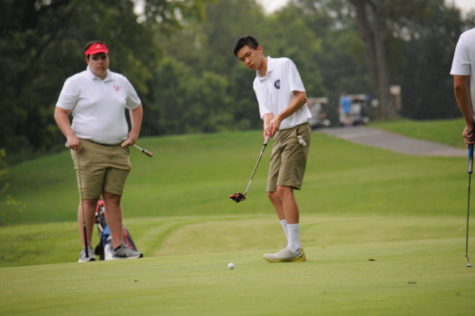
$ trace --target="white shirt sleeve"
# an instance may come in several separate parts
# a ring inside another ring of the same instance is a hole
[[[125,81],[125,85],[127,89],[126,107],[130,110],[137,108],[141,103],[141,101],[135,89],[128,79],[124,77]]]
[[[72,111],[74,108],[79,98],[79,88],[77,82],[74,81],[72,77],[69,77],[65,82],[62,89],[56,105],[61,108]]]
[[[457,43],[454,55],[452,66],[450,73],[452,75],[472,75],[471,67],[471,63],[468,43],[466,43],[465,38],[463,33],[459,39]]]

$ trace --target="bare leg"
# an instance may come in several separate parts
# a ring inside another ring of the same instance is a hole
[[[104,191],[102,195],[104,200],[105,206],[105,213],[106,221],[110,229],[112,240],[112,244],[113,248],[120,246],[123,240],[122,229],[123,226],[122,221],[122,210],[120,204],[121,196],[105,192]]]
[[[288,235],[287,222],[285,218],[285,214],[282,202],[278,193],[276,192],[268,192],[268,196],[273,205],[277,215],[279,219],[279,221],[285,235],[287,242],[288,240]]]
[[[277,192],[279,197],[282,204],[283,210],[288,224],[295,224],[299,223],[299,211],[298,206],[293,193],[293,189],[291,187],[281,186],[277,186]]]
[[[281,220],[285,219],[285,214],[283,204],[278,192],[268,192],[267,195],[274,207],[276,213],[280,221]]]
[[[92,235],[94,223],[95,211],[96,206],[97,202],[97,199],[93,199],[89,200],[83,200],[79,202],[77,216],[77,221],[81,238],[82,247],[84,247],[84,236],[83,225],[84,227],[82,207],[84,207],[84,218],[85,216],[87,239],[88,245],[92,247]]]

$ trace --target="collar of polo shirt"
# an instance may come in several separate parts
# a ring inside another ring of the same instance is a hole
[[[274,68],[274,64],[272,58],[269,56],[267,56],[267,71],[265,76],[261,76],[260,77],[258,69],[256,72],[257,76],[261,81],[267,79],[269,75],[273,70]]]
[[[102,80],[102,79],[98,77],[90,70],[89,66],[87,66],[87,73],[90,79],[95,80]],[[110,72],[108,68],[106,78],[102,81],[106,82],[111,81],[114,79],[110,76]]]

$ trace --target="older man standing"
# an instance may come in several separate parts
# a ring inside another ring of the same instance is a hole
[[[106,207],[106,220],[111,232],[113,249],[113,258],[118,259],[143,257],[141,253],[125,247],[123,243],[121,198],[126,180],[131,167],[128,146],[134,144],[139,137],[143,113],[141,101],[132,85],[124,76],[109,70],[109,49],[103,41],[94,41],[86,44],[84,51],[87,69],[68,78],[65,82],[56,105],[54,117],[59,128],[66,138],[76,172],[80,197],[77,218],[83,245],[80,255],[79,262],[95,261],[94,251],[91,246],[95,207],[101,194]],[[125,109],[129,110],[131,125],[130,133],[125,115]],[[70,113],[73,117],[71,125],[69,118]]]

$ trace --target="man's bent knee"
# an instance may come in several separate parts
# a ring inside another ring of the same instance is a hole
[[[114,193],[109,193],[104,191],[102,194],[103,198],[106,203],[108,202],[111,203],[115,203],[119,204],[121,200],[121,195],[113,194]]]
[[[293,194],[293,190],[292,187],[284,186],[278,186],[277,189],[276,193],[282,198],[289,195],[289,194],[291,195]]]
[[[280,199],[279,194],[277,191],[273,191],[271,192],[267,192],[267,195],[270,200],[273,201],[277,199]]]
[[[79,203],[81,207],[84,206],[86,208],[96,208],[96,206],[98,199],[82,199],[84,200],[80,200]]]

